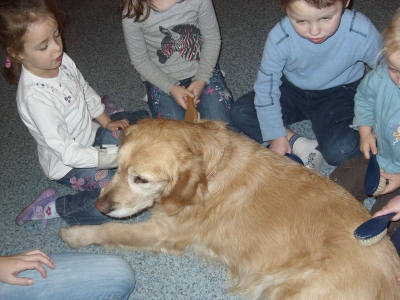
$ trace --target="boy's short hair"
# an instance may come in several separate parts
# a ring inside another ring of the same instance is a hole
[[[341,1],[345,7],[348,1],[349,0],[304,0],[307,4],[318,9],[320,9],[328,7],[334,4],[339,1]],[[280,0],[281,7],[282,7],[285,11],[287,7],[294,2],[298,1],[300,0]]]

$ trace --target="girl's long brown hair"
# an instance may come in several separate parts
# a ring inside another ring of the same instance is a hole
[[[29,26],[36,22],[49,17],[53,19],[58,25],[61,34],[65,26],[66,18],[65,12],[58,0],[5,0],[0,2],[0,44],[5,54],[11,61],[11,68],[4,67],[2,71],[4,78],[10,83],[14,84],[18,83],[18,75],[21,65],[21,61],[17,58],[24,50],[24,36]]]
[[[146,20],[149,16],[151,9],[154,9],[154,7],[151,0],[121,0],[121,2],[118,10],[120,14],[122,19],[127,18],[133,18],[135,23],[136,22],[142,22]]]

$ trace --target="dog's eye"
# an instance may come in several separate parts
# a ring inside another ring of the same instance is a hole
[[[143,178],[138,175],[134,175],[134,182],[138,184],[143,183],[148,183],[148,180],[147,180]]]

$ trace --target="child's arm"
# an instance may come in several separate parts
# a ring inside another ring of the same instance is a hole
[[[376,138],[375,136],[372,132],[372,127],[370,126],[365,126],[360,125],[358,128],[360,136],[360,150],[364,155],[366,159],[370,159],[370,149],[374,155],[378,154],[377,153]]]
[[[130,125],[128,120],[127,119],[123,119],[118,121],[112,121],[109,117],[104,111],[101,115],[96,118],[96,119],[102,127],[108,129],[112,131],[117,131],[115,130],[123,129],[129,126]]]
[[[181,86],[174,85],[171,87],[170,94],[174,99],[177,104],[185,109],[187,108],[186,97],[187,96],[191,96],[189,97],[195,98],[195,96],[193,92]],[[195,101],[195,103],[196,105],[198,101]]]
[[[21,254],[10,256],[6,256],[0,257],[0,281],[8,284],[12,284],[17,285],[26,286],[34,284],[33,280],[31,278],[17,277],[20,272],[27,270],[31,270],[35,269],[41,274],[43,278],[47,278],[46,269],[40,264],[42,263],[53,269],[55,268],[54,264],[50,257],[46,255],[46,254],[39,250],[32,250]]]
[[[291,148],[286,136],[282,137],[280,137],[275,139],[271,141],[270,145],[270,149],[275,152],[279,154],[283,155],[286,153],[291,153]]]
[[[200,81],[208,84],[211,77],[212,77],[212,73],[217,63],[220,52],[221,42],[220,30],[212,2],[211,0],[205,0],[200,2],[200,8],[198,14],[198,25],[202,35],[202,41],[199,65],[197,72],[192,81]],[[195,95],[202,92],[201,85],[195,83],[196,87],[191,87],[187,88],[194,91]]]
[[[359,131],[360,137],[360,150],[364,155],[366,159],[369,159],[369,153],[370,149],[374,154],[377,154],[376,136],[373,133],[373,124],[375,124],[374,111],[375,102],[377,98],[376,90],[378,90],[379,83],[376,79],[378,76],[375,70],[367,74],[361,82],[358,87],[355,96],[354,112],[353,127],[357,127]]]
[[[66,166],[74,168],[94,168],[99,166],[99,151],[91,146],[91,144],[84,144],[78,141],[74,136],[79,134],[85,130],[92,131],[94,125],[91,117],[87,114],[82,123],[75,125],[75,128],[69,128],[64,115],[62,115],[60,110],[56,107],[54,99],[46,93],[42,93],[41,90],[37,90],[30,96],[25,97],[19,108],[20,116],[32,134],[39,146],[39,154],[45,152],[49,152],[53,154]]]
[[[127,48],[131,63],[139,74],[146,80],[159,88],[166,93],[170,93],[171,89],[178,80],[163,72],[152,60],[149,55],[143,29],[143,23],[133,22],[133,20],[128,18],[122,19],[122,27]]]
[[[104,105],[102,105],[100,97],[92,87],[87,82],[82,74],[76,66],[74,62],[68,55],[64,54],[64,63],[66,63],[70,66],[70,70],[74,72],[76,78],[80,83],[82,87],[87,107],[91,116],[97,120],[102,127],[114,131],[129,126],[129,122],[126,118],[120,121],[112,121],[109,117],[104,111]]]
[[[286,34],[283,30],[279,22],[270,32],[266,41],[260,66],[254,86],[255,95],[254,102],[259,122],[263,140],[266,141],[284,137],[287,138],[287,132],[283,123],[282,110],[280,103],[281,94],[280,87],[283,84],[281,80],[286,61],[293,55],[290,48],[291,43],[286,40]]]
[[[391,213],[396,213],[396,214],[392,219],[392,221],[396,221],[400,220],[400,195],[393,197],[384,207],[373,215],[373,217],[375,217],[388,214]]]
[[[191,84],[189,86],[187,90],[193,92],[194,96],[194,104],[196,104],[201,101],[200,100],[199,98],[203,92],[206,82],[205,82],[201,80],[193,80]]]

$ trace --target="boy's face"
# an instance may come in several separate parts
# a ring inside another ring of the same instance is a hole
[[[389,76],[396,86],[400,88],[400,53],[398,52],[396,52],[391,55],[387,57],[387,61],[388,69]]]
[[[40,77],[49,78],[56,77],[58,74],[58,68],[60,65],[62,60],[63,48],[61,36],[57,24],[54,20],[47,18],[47,19],[38,21],[30,25],[24,36],[24,52],[18,56],[25,68],[35,75]]]
[[[295,31],[302,37],[313,43],[318,44],[322,43],[335,33],[340,24],[342,14],[344,10],[343,3],[342,1],[336,1],[336,3],[328,7],[318,9],[311,6],[302,0],[298,0],[291,3],[286,9],[286,13]],[[348,6],[349,2],[347,2],[346,7]]]

